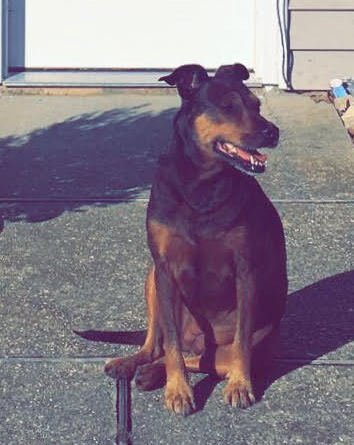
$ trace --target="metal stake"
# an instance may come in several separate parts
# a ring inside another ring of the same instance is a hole
[[[122,377],[116,380],[117,396],[117,401],[116,405],[117,411],[117,426],[118,430],[117,439],[117,445],[131,445],[130,438],[130,383],[126,377]]]

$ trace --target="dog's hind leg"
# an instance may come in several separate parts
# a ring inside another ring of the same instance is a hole
[[[152,362],[138,367],[136,372],[135,379],[135,383],[138,389],[148,391],[163,387],[166,383],[166,369],[164,356]]]
[[[130,356],[114,359],[107,362],[104,369],[105,371],[110,377],[115,378],[125,377],[129,379],[133,379],[137,366],[152,362],[162,355],[162,350],[160,343],[161,332],[158,323],[158,319],[156,297],[155,272],[154,266],[152,266],[148,273],[145,285],[145,291],[147,310],[147,317],[148,323],[146,339],[144,344],[138,352]]]
[[[213,354],[195,355],[190,355],[183,358],[187,372],[198,373],[214,374],[222,379],[226,377],[229,371],[230,363],[232,356],[232,344],[217,346]],[[161,387],[166,384],[166,375],[165,358],[161,357],[153,362],[138,367],[135,379],[136,386],[141,390],[153,390]],[[252,348],[260,347],[264,350],[264,342],[270,335],[273,329],[273,325],[268,325],[252,334]],[[265,357],[263,353],[261,363],[264,367]]]
[[[221,378],[225,378],[228,371],[228,365],[231,355],[231,345],[227,345],[223,346],[218,346],[215,351],[215,355],[212,360],[206,359],[201,355],[197,355],[189,356],[184,358],[185,367],[188,372],[197,373],[214,374]],[[166,384],[166,374],[165,357],[161,357],[161,358],[153,362],[138,367],[135,378],[136,386],[141,390],[150,391],[161,387]]]

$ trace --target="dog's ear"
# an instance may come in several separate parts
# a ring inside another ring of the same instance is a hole
[[[206,70],[202,66],[194,64],[188,65],[183,65],[176,69],[169,75],[161,77],[158,81],[164,81],[170,85],[176,85],[180,96],[184,99],[188,99],[192,97],[199,89],[203,83],[207,81],[209,77]]]
[[[237,63],[236,64],[230,65],[224,65],[220,66],[216,72],[215,77],[216,78],[229,81],[243,81],[249,79],[249,73],[247,69],[243,64]]]

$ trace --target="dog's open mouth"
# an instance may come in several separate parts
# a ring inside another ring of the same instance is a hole
[[[235,145],[230,142],[226,142],[216,141],[215,146],[215,150],[223,155],[230,161],[238,168],[247,173],[252,174],[264,173],[267,165],[267,155],[261,154],[257,150],[253,150],[247,151]]]

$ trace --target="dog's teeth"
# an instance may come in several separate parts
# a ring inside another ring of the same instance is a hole
[[[224,143],[224,147],[226,148],[229,153],[237,153],[238,151],[236,146],[235,146],[231,143]]]
[[[252,155],[251,154],[250,159],[252,166],[254,165],[254,159]]]
[[[231,151],[232,149],[233,151],[234,147],[233,145],[229,143],[226,143],[224,144],[227,149]]]

